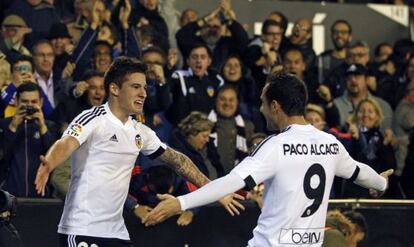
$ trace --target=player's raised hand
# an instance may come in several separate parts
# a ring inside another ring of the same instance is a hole
[[[238,194],[234,193],[232,193],[220,199],[219,201],[232,216],[236,215],[240,215],[240,211],[243,210],[245,210],[245,207],[238,201],[236,200],[244,200],[244,197]]]
[[[160,200],[159,204],[151,211],[143,221],[143,223],[147,226],[151,226],[162,222],[172,216],[181,213],[181,206],[177,198],[171,195],[167,194],[162,194],[164,195],[157,195],[157,196]]]
[[[36,189],[37,193],[42,195],[43,197],[45,194],[45,187],[49,177],[50,172],[49,167],[49,165],[47,160],[42,154],[40,157],[41,163],[38,169],[35,181]]]
[[[389,179],[388,177],[392,175],[394,172],[394,171],[392,168],[381,173],[380,175],[384,177],[387,181],[387,186],[384,191],[380,191],[372,189],[369,190],[371,196],[376,198],[382,196],[388,188],[389,184]]]

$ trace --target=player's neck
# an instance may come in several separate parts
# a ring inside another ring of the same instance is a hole
[[[129,118],[130,113],[123,110],[123,109],[116,100],[110,99],[108,101],[108,105],[110,109],[110,110],[114,116],[120,120],[123,124],[125,124]]]
[[[302,125],[306,125],[308,124],[303,116],[290,116],[292,117],[287,117],[281,120],[279,124],[279,128],[280,130],[284,130],[286,128],[290,125],[295,124]]]

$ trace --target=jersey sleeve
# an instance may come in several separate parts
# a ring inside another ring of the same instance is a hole
[[[74,119],[69,125],[67,129],[63,132],[62,138],[66,136],[71,136],[78,140],[79,144],[82,145],[90,136],[96,128],[99,121],[96,120],[98,120],[100,115],[99,115],[95,113],[91,110],[86,110],[81,113],[76,117]]]
[[[343,145],[343,144],[338,141],[339,149],[339,154],[338,159],[339,159],[336,166],[335,175],[346,179],[350,179],[356,173],[357,173],[358,168],[357,164],[358,164],[349,154]]]
[[[271,177],[275,175],[279,167],[278,146],[276,139],[268,139],[263,141],[262,145],[259,145],[258,147],[252,155],[247,157],[232,170],[231,173],[234,173],[241,177],[245,182],[246,186],[251,189],[256,185],[261,183]]]
[[[143,144],[143,148],[139,151],[142,152],[146,157],[147,155],[150,159],[154,159],[163,154],[166,149],[167,146],[159,139],[154,131],[148,127],[142,124]]]

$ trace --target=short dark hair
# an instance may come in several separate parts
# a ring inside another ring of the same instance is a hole
[[[190,56],[191,52],[196,49],[201,48],[205,48],[209,57],[212,58],[213,55],[211,50],[206,44],[202,43],[197,43],[192,46],[191,47],[190,52],[189,50],[188,56]]]
[[[343,214],[345,216],[353,223],[356,225],[356,230],[362,232],[364,232],[367,236],[368,230],[368,225],[366,221],[364,216],[361,213],[351,210],[347,211],[344,211]]]
[[[273,11],[268,15],[279,15],[281,19],[280,24],[281,28],[285,31],[282,31],[285,33],[287,31],[288,21],[287,17],[281,12],[279,11]]]
[[[19,99],[22,93],[26,92],[30,92],[37,91],[39,94],[39,98],[41,98],[41,87],[38,85],[34,83],[30,82],[26,83],[24,83],[17,87],[16,92],[16,98]]]
[[[42,39],[38,41],[33,45],[32,50],[32,54],[35,55],[36,55],[36,52],[35,52],[38,46],[42,45],[43,44],[48,44],[51,48],[52,46],[52,50],[53,50],[53,46],[50,40],[44,39]]]
[[[332,25],[331,28],[331,32],[334,32],[334,28],[337,24],[341,23],[346,25],[347,26],[349,30],[349,34],[352,34],[352,28],[351,24],[347,21],[342,19],[338,19],[340,20],[336,20]]]
[[[393,48],[393,46],[389,43],[385,42],[381,42],[383,43],[379,43],[375,48],[374,51],[374,55],[377,56],[380,54],[380,51],[382,47],[386,47],[387,46]]]
[[[90,69],[88,70],[83,74],[82,79],[83,80],[85,81],[88,80],[93,77],[104,77],[105,74],[102,72],[97,71],[97,70]]]
[[[11,72],[14,72],[14,65],[20,62],[28,62],[30,63],[32,68],[31,67],[31,72],[34,72],[34,68],[33,59],[31,56],[24,55],[20,55],[18,56],[11,61]]]
[[[236,54],[237,53],[233,53],[229,55],[225,59],[220,66],[220,75],[224,75],[224,67],[229,60],[232,59],[237,59],[239,62],[241,67],[241,71],[242,77],[245,76],[246,76],[247,72],[246,66],[243,61],[243,60],[240,55]]]
[[[148,53],[158,53],[163,59],[165,62],[167,59],[167,57],[165,53],[159,46],[154,45],[152,46],[151,46],[147,48],[142,50],[142,56],[143,56]]]
[[[96,50],[95,52],[96,47],[101,46],[106,46],[110,51],[110,56],[113,57],[113,48],[109,42],[103,40],[99,40],[94,43],[93,54],[94,58],[96,55]]]
[[[303,53],[300,49],[293,47],[291,48],[290,48],[284,52],[283,56],[283,60],[287,59],[286,58],[286,54],[290,52],[298,52],[301,56],[304,63],[305,61],[305,57]]]
[[[261,32],[263,33],[261,34],[265,34],[267,33],[267,29],[271,26],[277,26],[281,29],[283,30],[283,28],[281,24],[282,23],[277,22],[273,20],[265,20],[262,26]]]
[[[221,94],[224,91],[229,90],[233,90],[235,92],[238,99],[240,102],[239,95],[239,89],[234,85],[226,83],[227,84],[225,84],[220,87],[219,88],[217,94],[217,96]]]
[[[285,114],[289,116],[303,116],[305,111],[305,107],[307,103],[308,98],[307,89],[305,83],[301,80],[295,76],[291,74],[281,73],[276,73],[269,76],[267,80],[268,86],[265,95],[269,105],[271,101],[276,100],[280,105]]]
[[[121,88],[123,84],[125,77],[133,73],[139,73],[146,74],[146,65],[138,59],[132,57],[120,56],[115,59],[108,70],[105,74],[104,79],[104,83],[106,94],[109,95],[109,87],[110,83],[114,83]]]
[[[148,169],[147,173],[148,177],[148,185],[152,185],[149,187],[151,187],[156,191],[152,191],[160,194],[165,194],[169,192],[169,188],[174,185],[176,179],[176,175],[173,171],[172,169],[167,166],[163,165],[157,165],[159,166],[154,166]]]

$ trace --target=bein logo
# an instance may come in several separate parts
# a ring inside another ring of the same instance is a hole
[[[279,239],[279,243],[282,244],[313,244],[322,243],[323,240],[324,228],[301,229],[296,228],[293,228],[289,229],[281,229]]]

